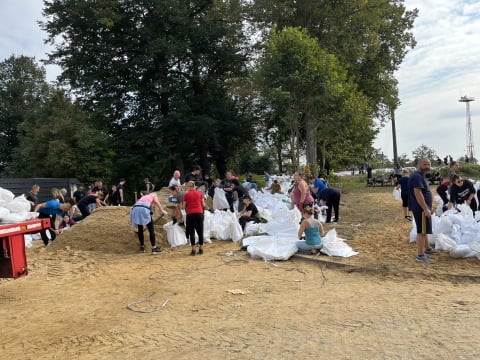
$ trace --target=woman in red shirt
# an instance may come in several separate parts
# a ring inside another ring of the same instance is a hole
[[[199,248],[198,253],[203,255],[203,248],[204,212],[205,204],[203,194],[195,188],[195,184],[192,180],[186,183],[186,192],[183,199],[183,204],[186,211],[186,233],[187,239],[190,239],[190,243],[192,247],[191,254],[189,255],[196,256],[195,243],[195,231],[197,232],[199,239]]]

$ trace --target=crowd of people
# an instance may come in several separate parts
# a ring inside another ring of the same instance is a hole
[[[249,192],[259,190],[252,174],[247,172],[242,182],[233,170],[226,171],[224,179],[212,179],[206,174],[202,174],[201,166],[195,166],[182,180],[180,170],[174,171],[168,185],[170,193],[167,201],[173,205],[172,223],[185,227],[186,237],[191,245],[191,255],[203,254],[203,231],[204,211],[213,209],[213,199],[217,188],[222,190],[226,201],[222,210],[237,214],[238,221],[243,231],[249,222],[257,223],[266,221],[260,214]],[[87,189],[80,183],[70,198],[67,189],[52,189],[50,200],[42,203],[38,202],[39,185],[35,184],[26,196],[31,205],[31,210],[39,213],[39,218],[50,218],[51,228],[41,232],[42,239],[46,246],[61,233],[89,216],[94,209],[105,206],[125,206],[125,179],[120,179],[119,183],[112,186],[110,193],[101,180],[89,185]],[[291,189],[283,189],[279,181],[265,171],[265,186],[263,191],[290,196],[292,207],[296,206],[302,214],[301,229],[305,233],[305,237],[299,233],[300,251],[308,251],[321,248],[321,240],[324,233],[322,226],[317,224],[319,213],[326,214],[326,222],[339,221],[340,191],[328,186],[323,178],[313,176],[307,177],[301,172],[296,171],[293,176]],[[130,219],[132,226],[137,228],[138,239],[141,252],[145,252],[144,228],[148,229],[152,255],[163,251],[156,243],[154,224],[152,216],[157,207],[163,216],[167,214],[154,191],[155,185],[146,177],[144,181],[146,189],[140,193],[140,197],[133,206],[130,212]],[[319,235],[311,234],[314,227]]]
[[[400,191],[403,211],[405,218],[410,221],[415,220],[416,232],[417,253],[416,260],[422,262],[430,264],[436,262],[427,255],[437,254],[437,250],[429,247],[427,239],[428,234],[432,234],[433,196],[430,185],[434,185],[435,181],[439,182],[436,191],[440,199],[441,203],[439,208],[441,212],[454,209],[458,210],[457,206],[461,204],[466,204],[472,211],[474,218],[476,212],[480,210],[477,199],[480,199],[480,190],[476,190],[474,183],[467,179],[463,179],[459,173],[459,163],[450,158],[450,163],[444,160],[449,166],[449,170],[446,176],[442,177],[438,171],[431,173],[431,164],[430,160],[425,158],[418,160],[416,169],[411,175],[408,169],[402,169],[402,176],[396,181],[396,188]]]

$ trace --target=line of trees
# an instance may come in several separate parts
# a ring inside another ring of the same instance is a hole
[[[363,160],[373,151],[372,143],[378,129],[399,104],[397,84],[394,74],[409,49],[416,45],[411,31],[418,10],[406,10],[401,0],[296,0],[194,0],[186,2],[174,0],[103,0],[93,3],[71,0],[50,0],[44,2],[44,21],[39,24],[55,48],[49,55],[47,63],[57,64],[63,69],[55,85],[46,83],[44,69],[31,58],[14,55],[0,64],[0,138],[1,174],[13,176],[70,176],[84,180],[127,177],[130,183],[140,182],[146,176],[156,181],[167,181],[175,167],[186,172],[196,163],[220,176],[230,167],[240,172],[287,171],[300,165],[300,159],[305,156],[310,167],[317,172],[327,161],[335,167]]]

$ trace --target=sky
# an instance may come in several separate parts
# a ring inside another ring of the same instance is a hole
[[[396,74],[399,84],[400,105],[395,114],[397,146],[398,156],[405,155],[412,160],[412,152],[423,144],[434,150],[440,158],[450,155],[455,159],[465,156],[467,149],[467,117],[466,104],[458,101],[463,95],[476,99],[469,103],[474,156],[480,160],[480,0],[405,0],[406,9],[420,9],[413,31],[418,45],[409,51]],[[0,62],[13,54],[35,57],[37,61],[44,59],[51,48],[43,42],[47,35],[38,27],[37,21],[42,19],[43,0],[0,0]],[[373,145],[389,158],[393,159],[392,127],[390,121],[379,133]],[[57,66],[47,66],[47,80],[54,81],[60,70]]]

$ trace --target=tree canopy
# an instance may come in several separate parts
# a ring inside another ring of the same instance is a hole
[[[343,1],[311,0],[194,0],[186,2],[175,0],[100,0],[96,1],[44,0],[44,20],[40,24],[54,48],[46,62],[62,67],[58,88],[46,83],[44,69],[29,58],[13,57],[0,64],[0,130],[4,136],[0,139],[1,171],[12,174],[59,174],[52,160],[41,158],[36,150],[59,133],[66,135],[45,152],[60,157],[64,173],[87,177],[101,176],[128,177],[131,185],[147,176],[153,180],[164,181],[170,177],[173,169],[189,170],[195,163],[221,177],[228,167],[244,173],[252,166],[271,166],[273,158],[277,170],[283,171],[284,162],[297,167],[301,155],[305,154],[310,167],[323,166],[327,157],[330,163],[347,164],[369,153],[379,123],[387,119],[399,103],[397,84],[394,75],[409,48],[416,45],[411,31],[418,10],[406,11],[402,0],[347,0]],[[72,148],[80,149],[79,158],[93,158],[87,169],[76,161]],[[45,166],[37,167],[41,159]]]

